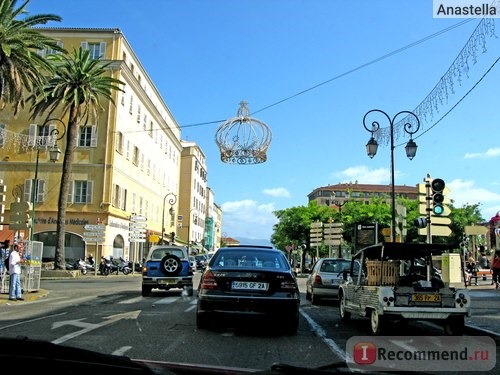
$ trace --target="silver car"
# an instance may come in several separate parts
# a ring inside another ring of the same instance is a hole
[[[351,261],[346,259],[338,258],[320,258],[313,267],[311,272],[306,281],[306,299],[310,300],[312,304],[317,304],[322,298],[329,298],[338,299],[339,284],[342,282],[343,276],[342,274],[344,270],[350,270]]]

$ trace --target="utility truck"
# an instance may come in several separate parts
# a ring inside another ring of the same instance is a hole
[[[370,318],[370,334],[377,335],[382,333],[386,324],[390,322],[405,322],[411,320],[421,320],[439,322],[447,335],[463,335],[465,318],[471,314],[471,301],[468,289],[452,287],[441,279],[439,271],[432,265],[432,257],[450,251],[455,246],[444,244],[395,243],[378,243],[361,249],[352,257],[350,269],[343,271],[343,279],[339,287],[339,306],[341,320],[346,321],[353,315]]]

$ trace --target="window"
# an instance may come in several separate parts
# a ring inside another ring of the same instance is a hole
[[[120,153],[121,155],[123,152],[123,144],[124,140],[123,133],[119,132],[117,132],[116,149],[116,151]]]
[[[133,153],[133,164],[137,166],[139,165],[139,162],[140,152],[137,146],[134,146]]]
[[[25,202],[33,202],[33,179],[26,179],[24,185],[24,197],[23,197]],[[36,198],[35,203],[40,203],[44,202],[45,192],[45,180],[41,179],[37,179],[37,183]]]
[[[90,42],[82,41],[81,44],[82,49],[89,50],[90,52],[90,58],[93,60],[105,59],[106,42]]]
[[[97,127],[94,125],[88,125],[86,126],[81,126],[80,129],[80,134],[79,139],[78,146],[83,147],[96,147],[97,145]],[[121,135],[121,133],[118,134]]]
[[[72,185],[73,189],[69,190],[73,192],[73,200],[70,200],[70,202],[75,203],[92,203],[92,193],[93,181],[85,181],[75,180]]]
[[[0,147],[4,147],[5,143],[5,133],[6,125],[4,124],[0,124]]]

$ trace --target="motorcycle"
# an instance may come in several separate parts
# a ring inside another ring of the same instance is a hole
[[[103,256],[102,255],[101,260],[99,266],[99,271],[101,275],[103,275],[108,276],[111,272],[111,261]]]
[[[120,261],[117,265],[118,267],[118,272],[122,272],[125,275],[127,275],[132,272],[132,270],[130,266],[130,262],[127,261],[121,257],[120,258],[119,257]]]
[[[79,269],[83,275],[86,275],[88,271],[87,269],[87,265],[85,261],[83,259],[79,259],[76,263],[75,261],[75,269]]]

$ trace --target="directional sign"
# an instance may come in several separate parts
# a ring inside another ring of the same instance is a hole
[[[105,225],[101,224],[91,225],[93,224],[88,224],[84,226],[85,231],[86,230],[93,231],[105,231],[106,228]]]
[[[134,215],[132,216],[131,217],[131,221],[134,222],[146,222],[147,220],[148,219],[144,216],[138,215]]]
[[[435,225],[433,224],[440,225],[450,225],[451,223],[451,218],[447,217],[431,216],[431,225]]]
[[[431,224],[431,235],[434,236],[444,236],[446,237],[451,235],[452,233],[451,229],[447,226],[432,226]],[[427,228],[419,228],[418,231],[419,235],[427,235]]]
[[[468,235],[485,235],[487,232],[488,234],[488,228],[483,226],[466,226],[464,227],[465,231],[465,234]]]
[[[85,242],[97,243],[101,243],[105,242],[105,238],[103,237],[84,237],[81,239]]]

